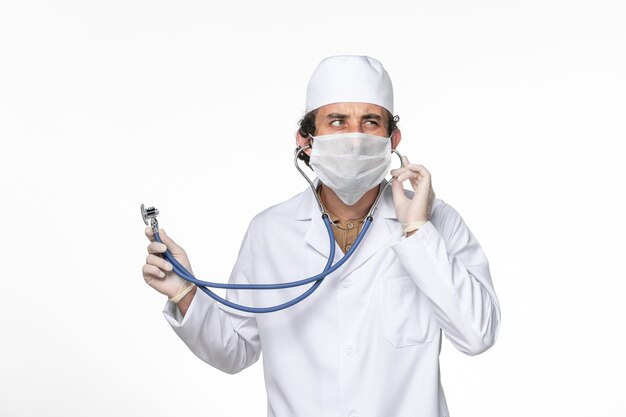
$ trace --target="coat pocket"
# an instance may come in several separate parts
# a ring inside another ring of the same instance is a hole
[[[427,343],[433,340],[434,327],[430,303],[426,297],[418,288],[409,275],[383,279],[381,283],[381,298],[382,314],[385,338],[395,347],[402,347]]]

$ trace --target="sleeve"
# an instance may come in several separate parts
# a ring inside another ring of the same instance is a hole
[[[414,234],[397,242],[393,248],[401,263],[417,285],[433,303],[436,317],[446,336],[457,349],[469,355],[477,355],[488,349],[494,344],[498,334],[500,321],[500,307],[492,282],[487,259],[478,242],[457,212],[450,206],[442,202],[438,211],[433,210],[432,218]]]
[[[257,361],[261,352],[261,346],[255,315],[231,309],[220,304],[198,289],[184,317],[176,305],[168,300],[163,310],[164,316],[175,332],[196,356],[212,366],[227,373],[234,374],[248,367]],[[250,229],[248,229],[240,249],[239,254],[231,275],[229,282],[247,282],[251,272]],[[248,295],[249,291],[238,291],[244,294],[240,300],[236,291],[228,290],[226,298],[234,302],[246,304],[252,301]]]

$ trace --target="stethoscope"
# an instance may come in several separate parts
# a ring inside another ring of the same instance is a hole
[[[365,219],[363,226],[354,243],[341,259],[332,265],[335,254],[335,239],[330,220],[319,197],[314,184],[303,171],[298,163],[299,155],[306,150],[311,148],[311,145],[296,148],[294,155],[294,163],[297,169],[309,184],[317,202],[324,223],[328,233],[330,249],[328,260],[322,272],[314,276],[296,281],[284,283],[266,284],[225,284],[198,280],[177,261],[168,249],[161,255],[173,265],[173,271],[184,279],[194,284],[201,290],[216,301],[234,309],[251,313],[264,313],[275,312],[293,306],[311,295],[321,284],[325,277],[338,269],[351,257],[363,239],[371,224],[381,196],[390,183],[389,180],[381,187],[377,196]],[[270,290],[290,288],[306,285],[315,282],[306,292],[287,302],[272,307],[253,307],[241,305],[227,300],[212,292],[209,288],[214,288],[244,290]],[[146,208],[141,204],[141,214],[145,224],[151,227],[156,241],[163,243],[160,237],[157,218],[159,211],[153,207]],[[402,155],[396,150],[392,148],[392,152],[399,156],[402,164]]]

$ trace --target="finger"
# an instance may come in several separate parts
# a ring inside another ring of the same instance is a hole
[[[409,170],[406,171],[397,177],[398,181],[402,182],[407,180],[408,179],[415,180],[419,180],[419,174]]]
[[[396,177],[404,172],[406,172],[407,169],[405,168],[397,168],[392,170],[391,169],[390,174],[394,177]]]
[[[397,203],[404,201],[408,199],[406,196],[401,182],[396,179],[391,180],[392,190],[392,194],[393,200]]]
[[[153,265],[144,264],[142,270],[143,275],[146,282],[148,284],[150,280],[154,278],[162,279],[166,276],[165,275],[160,269]]]
[[[155,254],[160,254],[166,251],[167,250],[167,246],[165,244],[154,241],[147,246],[147,249],[148,253]]]
[[[416,164],[410,164],[406,167],[412,171],[417,172],[425,176],[430,176],[430,172],[422,165]]]
[[[173,270],[173,267],[171,263],[164,259],[160,257],[153,254],[149,254],[146,258],[146,264],[152,265],[157,267],[158,268],[163,271],[169,272]]]
[[[429,184],[430,182],[430,174],[428,170],[424,167],[420,165],[411,164],[408,168],[410,172],[414,173],[418,181],[422,182],[424,184]]]
[[[405,155],[403,155],[402,158],[402,166],[405,167],[409,165],[410,163],[407,156]]]

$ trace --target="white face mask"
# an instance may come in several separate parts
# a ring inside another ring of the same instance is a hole
[[[346,205],[353,205],[369,190],[380,184],[389,169],[391,161],[391,138],[382,137],[358,132],[350,133],[333,134],[310,137],[314,139],[309,163],[323,184],[331,188]]]

